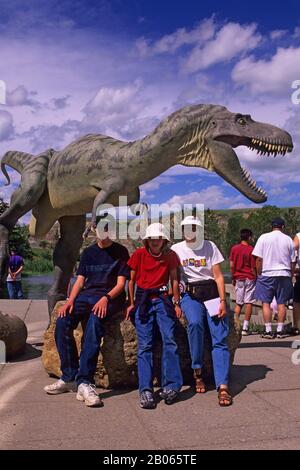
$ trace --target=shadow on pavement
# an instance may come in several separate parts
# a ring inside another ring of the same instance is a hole
[[[137,389],[133,388],[122,388],[109,390],[101,389],[101,387],[98,389],[102,390],[100,393],[102,400],[104,397],[104,399],[112,397],[127,394]]]
[[[281,347],[287,348],[291,348],[291,345],[296,337],[292,337],[292,339],[286,340],[270,340],[266,339],[260,342],[255,342],[251,343],[241,342],[237,349],[264,347],[264,348],[268,347],[283,348]]]
[[[13,359],[9,359],[8,363],[15,363],[27,361],[35,359],[41,356],[42,355],[42,351],[34,347],[30,344],[27,343],[26,346],[25,352],[21,355],[18,357]],[[37,343],[36,346],[38,346],[42,345],[42,343]]]
[[[248,385],[254,382],[265,379],[268,372],[273,371],[273,369],[262,364],[256,364],[254,365],[234,365],[231,367],[230,380],[230,390],[233,396],[235,396],[242,392]]]

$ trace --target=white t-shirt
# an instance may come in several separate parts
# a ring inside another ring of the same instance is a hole
[[[262,275],[271,277],[284,276],[291,276],[291,262],[295,262],[295,254],[294,245],[292,239],[279,230],[274,230],[274,231],[261,235],[257,241],[253,251],[251,255],[262,258]]]
[[[299,232],[295,235],[298,237],[299,243],[299,247],[296,251],[297,261],[298,269],[300,269],[300,255],[299,257],[300,253],[300,232]]]
[[[193,249],[189,247],[185,240],[172,246],[171,248],[179,257],[181,264],[181,280],[191,283],[206,280],[213,279],[212,266],[224,261],[222,254],[214,243],[205,239],[200,249]]]

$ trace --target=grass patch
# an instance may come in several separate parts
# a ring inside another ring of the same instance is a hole
[[[49,273],[53,271],[53,266],[52,255],[53,253],[51,249],[35,248],[32,249],[33,255],[32,259],[25,259],[24,276],[28,276],[34,274],[42,274]]]

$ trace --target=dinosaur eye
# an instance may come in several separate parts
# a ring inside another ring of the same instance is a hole
[[[241,125],[243,126],[246,125],[246,120],[243,118],[241,117],[237,119],[237,122]]]
[[[215,127],[217,123],[215,122],[217,121],[211,121],[211,126],[214,127]]]

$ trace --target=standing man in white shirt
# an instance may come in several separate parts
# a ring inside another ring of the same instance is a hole
[[[300,255],[300,231],[294,236],[294,245],[296,256],[296,260],[297,262],[294,274],[295,274],[294,294],[293,299],[293,326],[292,333],[298,335],[300,331]]]
[[[293,292],[292,277],[295,266],[295,252],[293,242],[291,238],[282,232],[286,224],[283,219],[278,217],[272,221],[272,231],[259,237],[252,253],[256,258],[256,267],[258,276],[256,285],[255,298],[262,301],[263,305],[263,312],[265,327],[262,337],[267,339],[282,338],[287,337],[284,333],[283,328],[286,316],[286,303],[292,296]],[[278,317],[277,332],[273,334],[271,321],[272,315],[270,305],[272,300],[274,296],[278,305]]]
[[[212,241],[204,240],[200,235],[203,227],[199,218],[192,216],[187,216],[181,223],[183,230],[184,240],[170,247],[177,255],[180,261],[180,275],[182,291],[181,307],[188,324],[188,337],[194,375],[196,393],[206,393],[206,386],[202,378],[202,373],[204,346],[204,329],[207,322],[212,342],[212,354],[215,382],[218,393],[218,402],[220,406],[230,406],[233,401],[228,388],[230,363],[230,355],[227,343],[229,328],[226,304],[224,279],[220,264],[225,260],[217,247]],[[217,304],[212,307],[214,311],[209,313],[207,304],[210,300]]]

